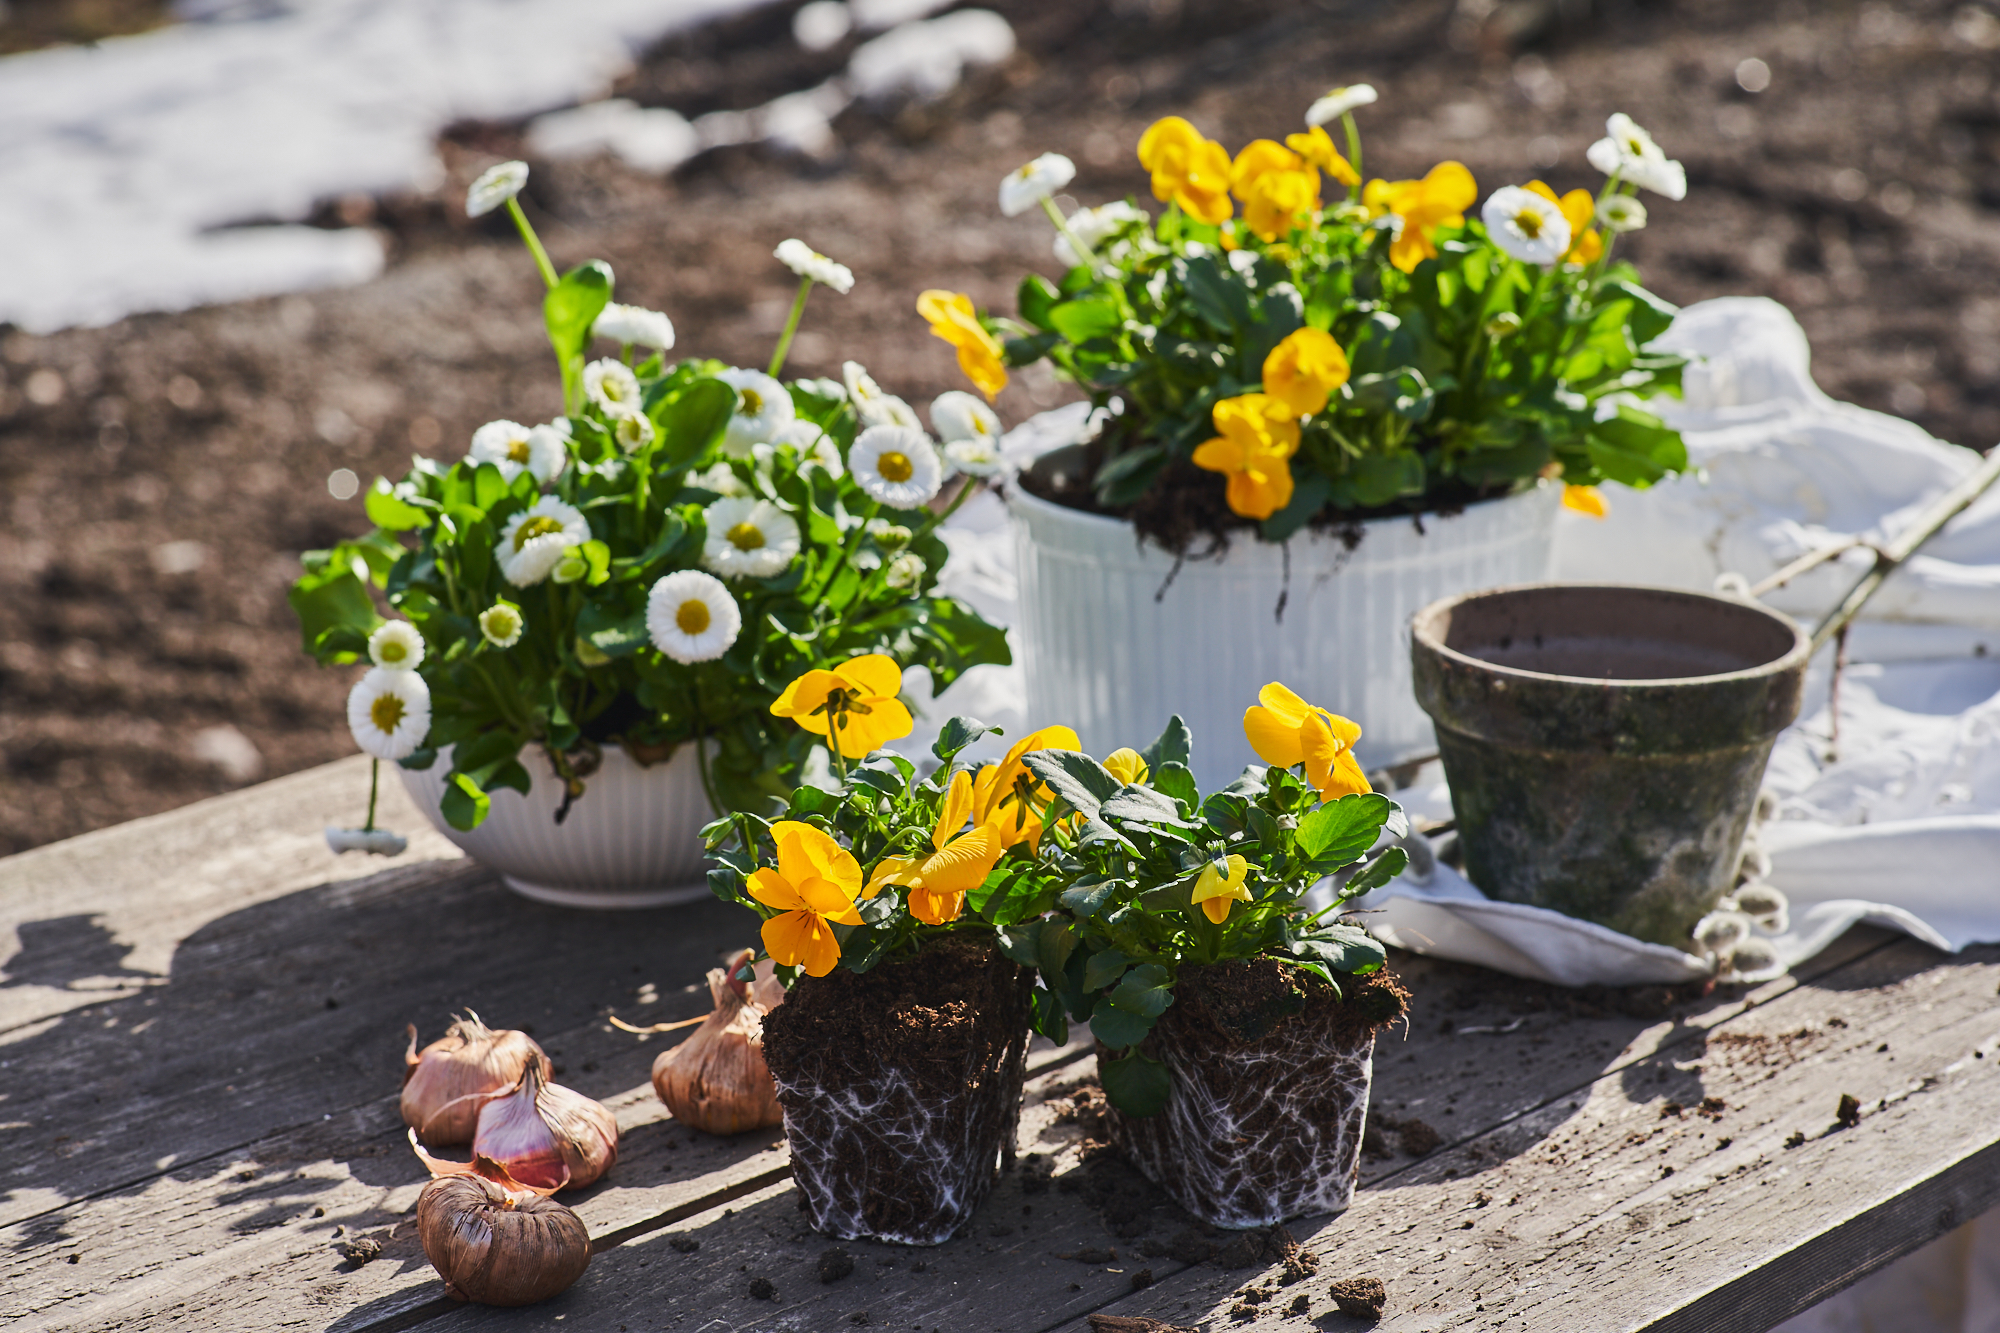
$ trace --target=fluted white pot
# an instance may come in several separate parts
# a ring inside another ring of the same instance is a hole
[[[499,872],[506,885],[529,898],[567,906],[606,909],[655,907],[707,897],[706,858],[698,830],[713,817],[701,781],[695,745],[683,743],[667,762],[642,767],[617,745],[604,746],[601,765],[559,826],[553,818],[564,791],[537,750],[523,750],[522,761],[532,775],[531,791],[525,796],[506,788],[492,794],[488,817],[472,831],[454,830],[443,817],[441,802],[450,761],[448,749],[426,771],[399,770],[407,792],[440,833],[475,859]]]
[[[1410,618],[1433,600],[1486,587],[1547,579],[1561,485],[1545,483],[1530,491],[1473,505],[1456,515],[1369,520],[1352,549],[1338,536],[1301,532],[1283,548],[1240,533],[1220,560],[1188,559],[1175,575],[1173,555],[1139,539],[1129,522],[1059,506],[1013,486],[1008,494],[1015,527],[1020,599],[1016,636],[1024,660],[1030,723],[1071,725],[1091,754],[1149,743],[1170,715],[1180,713],[1193,732],[1195,777],[1205,791],[1225,785],[1256,758],[1243,734],[1242,715],[1265,682],[1282,681],[1310,701],[1355,720],[1364,730],[1356,755],[1369,769],[1436,750],[1432,724],[1414,699],[1409,642]]]

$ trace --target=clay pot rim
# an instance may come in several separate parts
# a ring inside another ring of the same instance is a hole
[[[1496,677],[1523,682],[1617,688],[1623,690],[1682,689],[1774,678],[1799,669],[1813,654],[1810,638],[1794,619],[1759,603],[1722,595],[1660,585],[1566,581],[1549,581],[1493,587],[1438,600],[1413,615],[1410,627],[1413,641],[1425,651],[1461,667]],[[1561,675],[1496,664],[1447,646],[1438,635],[1438,624],[1463,603],[1546,590],[1642,592],[1713,604],[1760,615],[1792,635],[1793,645],[1781,655],[1758,665],[1729,672],[1695,676],[1625,679]]]

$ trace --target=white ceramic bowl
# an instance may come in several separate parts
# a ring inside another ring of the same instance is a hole
[[[664,763],[642,767],[619,746],[605,746],[602,764],[559,826],[553,817],[562,799],[562,786],[537,748],[524,749],[520,758],[533,779],[528,796],[504,788],[492,795],[489,816],[474,831],[459,831],[445,822],[440,805],[450,761],[447,750],[425,771],[397,768],[408,794],[442,834],[473,858],[499,872],[508,886],[527,897],[560,905],[602,909],[645,908],[706,898],[706,858],[698,830],[713,817],[701,783],[695,745],[684,744]]]

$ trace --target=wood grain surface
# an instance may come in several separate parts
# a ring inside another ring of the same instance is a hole
[[[1899,936],[1857,929],[1791,976],[1745,992],[1570,991],[1401,954],[1413,1013],[1379,1045],[1363,1186],[1347,1214],[1290,1225],[1319,1261],[1313,1276],[1287,1284],[1273,1254],[1223,1233],[1207,1237],[1095,1142],[1077,1091],[1095,1077],[1085,1049],[1036,1046],[1017,1162],[965,1236],[932,1250],[845,1242],[853,1272],[822,1283],[819,1260],[832,1243],[803,1229],[778,1132],[717,1139],[674,1123],[650,1092],[649,1063],[678,1034],[642,1039],[610,1027],[693,1016],[707,1007],[703,971],[753,935],[749,916],[716,902],[637,913],[578,913],[523,901],[452,850],[394,793],[387,822],[414,837],[404,857],[362,863],[326,853],[320,827],[350,821],[367,766],[356,759],[0,861],[0,1219],[0,1321],[20,1330],[109,1328],[386,1330],[416,1328],[1078,1330],[1092,1311],[1215,1329],[1360,1328],[1329,1297],[1335,1279],[1374,1276],[1388,1287],[1381,1329],[1762,1330],[2000,1201],[2000,948],[1946,957]],[[463,1008],[536,1033],[565,1083],[608,1103],[620,1117],[621,1159],[603,1184],[565,1198],[588,1223],[598,1253],[575,1288],[528,1311],[491,1310],[449,1302],[417,1246],[411,1210],[423,1181],[396,1110],[405,1023],[432,1037]],[[338,1247],[361,1236],[382,1242],[380,1258],[355,1264]],[[1858,1124],[1835,1123],[1843,1092],[1861,1104]]]

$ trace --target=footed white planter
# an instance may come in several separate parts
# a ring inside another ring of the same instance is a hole
[[[1414,698],[1409,643],[1410,618],[1433,600],[1487,587],[1546,580],[1562,487],[1547,483],[1524,493],[1478,504],[1450,517],[1394,518],[1366,521],[1362,540],[1351,551],[1338,536],[1301,532],[1283,548],[1240,534],[1220,560],[1188,559],[1168,585],[1175,558],[1155,544],[1139,542],[1131,523],[1055,505],[1014,486],[1007,492],[1015,523],[1019,593],[1017,636],[1024,660],[1030,723],[1071,725],[1090,754],[1150,743],[1170,715],[1180,713],[1193,732],[1195,776],[1204,791],[1221,787],[1257,759],[1242,732],[1242,715],[1266,682],[1282,681],[1311,702],[1353,719],[1363,728],[1356,755],[1368,769],[1436,750],[1433,726]]]
[[[562,798],[562,786],[537,750],[523,750],[522,761],[533,779],[527,797],[506,788],[492,794],[488,818],[470,832],[453,829],[442,815],[441,801],[450,760],[447,750],[425,771],[398,769],[409,795],[440,833],[475,859],[499,872],[507,886],[530,898],[566,906],[603,909],[645,908],[706,898],[706,856],[698,830],[713,818],[701,781],[695,744],[681,744],[668,762],[642,767],[619,746],[605,745],[601,765],[559,826],[553,818]]]

